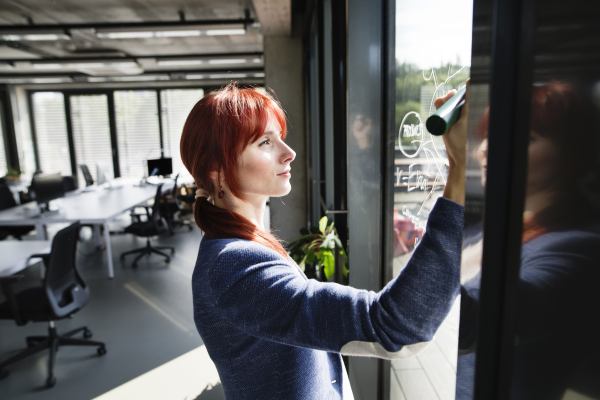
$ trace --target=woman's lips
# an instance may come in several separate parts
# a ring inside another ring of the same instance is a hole
[[[290,170],[284,172],[280,174],[277,175],[285,178],[290,178],[291,176]]]

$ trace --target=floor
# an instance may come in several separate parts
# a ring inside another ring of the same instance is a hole
[[[220,400],[224,398],[216,373],[194,325],[192,310],[191,278],[201,237],[199,230],[195,226],[192,232],[179,228],[176,235],[155,238],[155,244],[175,246],[176,252],[170,264],[166,264],[159,255],[143,258],[136,269],[131,268],[132,256],[123,263],[118,259],[121,252],[146,245],[145,240],[131,235],[111,236],[115,267],[115,278],[111,280],[107,277],[104,251],[96,250],[89,230],[83,229],[81,235],[84,239],[79,242],[77,260],[80,272],[90,288],[91,298],[87,306],[70,319],[56,322],[59,333],[85,325],[94,332],[93,340],[105,341],[107,350],[106,356],[98,357],[95,348],[63,347],[57,354],[55,373],[57,384],[52,390],[44,387],[47,371],[47,353],[40,353],[9,367],[10,375],[0,382],[1,399],[48,400],[93,399],[99,397],[104,400],[126,399],[189,399]],[[34,322],[18,328],[12,321],[0,320],[0,360],[5,359],[23,349],[25,336],[46,334],[47,326]],[[177,375],[177,368],[187,371],[188,381],[192,382],[184,396],[153,396],[139,389],[139,381],[151,392],[151,388],[178,386],[177,382],[163,377]],[[19,288],[39,284],[39,266],[32,266],[25,271],[26,278]],[[191,359],[199,365],[197,380],[189,371],[188,365]],[[117,230],[128,222],[126,217],[116,221],[111,230]],[[126,392],[137,385],[138,389],[133,394]],[[48,233],[52,234],[60,227],[52,227]]]

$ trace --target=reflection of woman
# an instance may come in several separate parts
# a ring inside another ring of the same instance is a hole
[[[452,166],[444,195],[430,215],[429,228],[403,273],[378,293],[307,279],[288,256],[282,246],[262,225],[265,204],[269,196],[284,196],[291,190],[289,182],[290,165],[296,154],[285,144],[286,126],[283,111],[273,99],[250,89],[243,90],[230,85],[219,91],[207,95],[194,106],[184,126],[181,142],[181,157],[199,187],[194,213],[197,224],[204,232],[192,281],[195,322],[208,351],[218,370],[227,399],[351,399],[352,395],[340,354],[393,358],[412,355],[429,341],[447,313],[458,291],[458,271],[463,213],[464,179],[466,152],[466,130],[453,130],[446,139]]]
[[[523,231],[521,265],[518,286],[516,331],[517,336],[514,360],[512,399],[561,399],[574,372],[597,343],[600,320],[600,293],[597,286],[600,281],[600,236],[597,232],[599,214],[592,191],[597,191],[600,125],[597,110],[571,86],[564,83],[554,82],[533,88]],[[460,336],[459,347],[463,349],[474,347],[476,336],[479,289],[479,281],[477,277],[462,288]],[[474,354],[459,357],[458,368],[457,399],[471,399],[474,362]],[[484,185],[487,168],[487,138],[477,150],[477,157],[481,165]],[[487,127],[487,114],[480,125]]]

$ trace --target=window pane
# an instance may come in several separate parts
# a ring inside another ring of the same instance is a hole
[[[106,168],[108,166],[112,166],[112,156],[108,112],[107,95],[104,94],[100,95],[85,95],[71,96],[70,101],[73,135],[77,163],[87,165],[94,180],[97,181],[95,164],[100,164],[108,171],[113,171],[112,167]],[[85,181],[80,169],[78,168],[77,174],[79,187],[85,187]]]
[[[121,177],[141,178],[147,174],[147,159],[160,157],[160,144],[157,108],[157,98],[156,91],[129,90],[127,91],[115,91],[114,94],[120,167]]]
[[[189,113],[193,107],[202,97],[204,93],[202,89],[193,89],[189,90],[179,89],[174,89],[170,90],[161,90],[161,107],[163,130],[163,143],[166,151],[165,156],[173,158],[173,171],[175,174],[180,173],[187,173],[181,160],[180,153],[180,140],[184,123]]]
[[[3,106],[0,110],[0,119],[1,117],[0,124],[0,176],[4,176],[7,171],[7,166],[5,148],[5,139],[4,135],[5,135],[4,129],[5,119],[3,112]],[[0,107],[2,104],[0,101]]]
[[[72,175],[71,169],[70,156],[67,134],[65,114],[64,95],[60,92],[35,92],[32,97],[34,121],[40,167],[43,173],[54,173],[58,172],[64,175]]]
[[[387,210],[394,220],[393,264],[386,267],[393,269],[392,276],[400,274],[421,238],[430,212],[438,197],[442,195],[447,175],[448,162],[442,137],[431,135],[425,126],[426,120],[435,110],[433,103],[436,98],[443,96],[451,90],[463,88],[470,73],[471,45],[472,1],[464,0],[450,2],[442,0],[430,0],[418,2],[407,0],[396,0],[396,83],[395,128],[396,135],[394,169],[394,201],[393,210]],[[456,386],[459,305],[457,301],[430,345],[416,356],[392,361],[390,375],[390,398],[411,400],[418,399],[454,399]],[[359,120],[355,125],[359,127],[367,123]]]

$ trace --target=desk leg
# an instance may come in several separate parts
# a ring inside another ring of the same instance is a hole
[[[95,242],[96,248],[102,250],[104,247],[101,241],[100,225],[95,224],[94,226],[93,224],[93,237]]]
[[[36,229],[36,239],[39,240],[48,240],[47,232],[46,227],[43,223],[38,223],[35,225]]]
[[[114,279],[114,273],[112,255],[109,228],[107,223],[105,223],[104,225],[103,223],[104,229],[104,235],[106,251],[108,275],[110,279]]]

